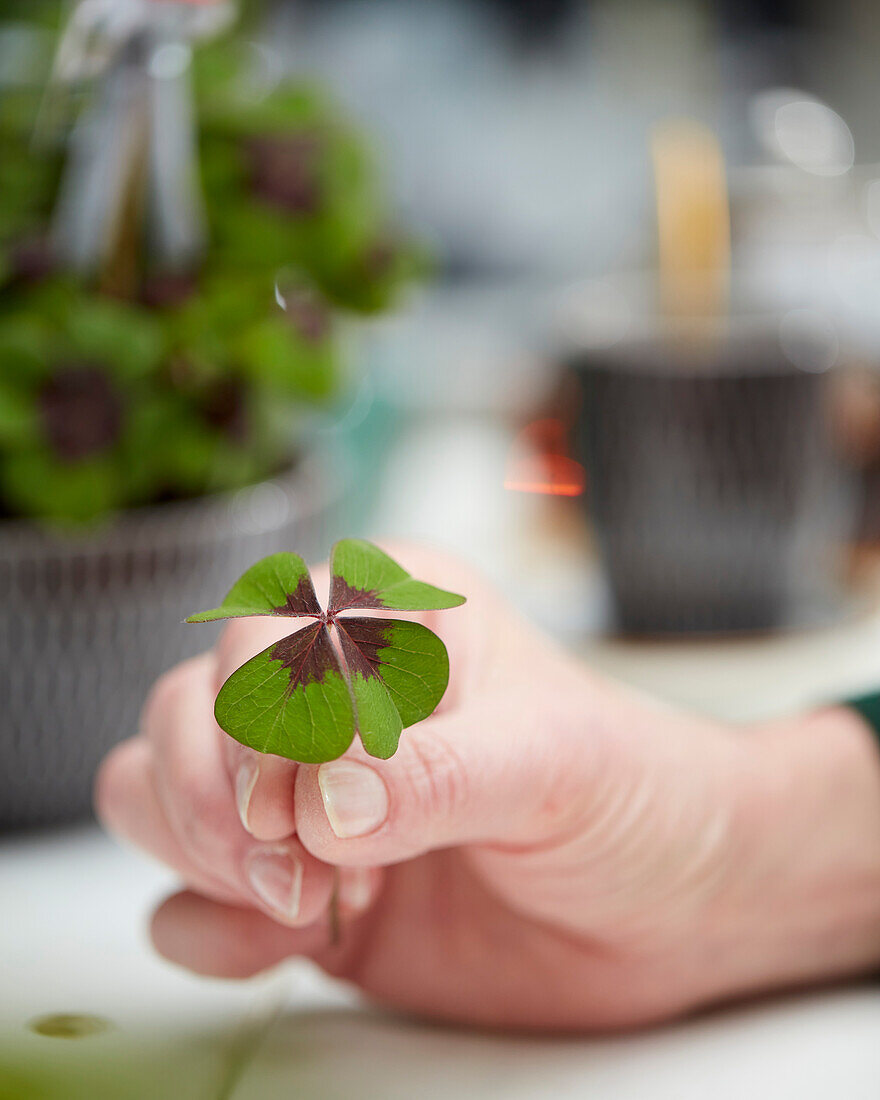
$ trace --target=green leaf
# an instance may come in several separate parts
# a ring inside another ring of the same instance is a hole
[[[334,613],[350,609],[431,610],[456,607],[466,602],[464,597],[413,579],[409,573],[376,546],[364,540],[347,539],[339,542],[334,546],[331,557],[331,583],[329,612]]]
[[[286,637],[253,658],[229,677],[217,697],[215,712],[218,723],[231,737],[252,748],[307,763],[326,762],[344,753],[357,731],[368,754],[386,759],[395,753],[403,729],[431,715],[449,684],[449,658],[443,642],[424,625],[404,620],[338,616],[346,608],[333,604],[326,614],[321,611],[304,560],[295,554],[278,553],[256,564],[233,586],[220,608],[189,617],[188,623],[249,615],[310,616],[320,620]],[[416,581],[382,551],[361,540],[345,540],[335,546],[332,560],[337,594],[373,599],[381,597],[423,607],[446,607],[460,605],[464,598]],[[345,577],[375,584],[375,589],[349,584]],[[365,606],[390,606],[374,602]]]
[[[293,553],[281,552],[266,557],[247,570],[231,589],[218,608],[192,615],[186,619],[186,623],[201,623],[237,617],[273,615],[292,617],[310,616],[321,617],[321,610],[307,566],[301,557]]]
[[[4,381],[16,381],[24,384],[38,382],[42,379],[45,373],[45,365],[50,355],[51,343],[50,338],[34,317],[20,315],[10,318],[4,318],[0,327],[0,368]]]
[[[408,621],[353,618],[337,620],[335,627],[343,659],[341,663],[326,626],[319,621],[279,641],[242,666],[225,682],[216,700],[215,715],[220,726],[235,739],[257,751],[273,753],[309,764],[335,759],[349,747],[356,729],[368,754],[385,759],[395,754],[403,728],[430,716],[444,694],[449,678],[448,654],[441,640],[426,627]]]
[[[260,752],[275,754],[305,763],[321,763],[337,758],[349,747],[356,731],[351,693],[325,624],[317,622],[269,647],[235,672],[222,686],[215,703],[215,716],[219,725],[234,739]]]
[[[38,411],[35,402],[22,388],[4,384],[4,379],[0,375],[0,444],[6,447],[25,447],[33,443],[38,437]]]
[[[38,516],[54,523],[73,525],[94,523],[119,505],[121,491],[120,474],[112,457],[104,456],[69,464],[57,461],[47,449],[29,448],[14,453],[0,461],[0,490],[4,499],[20,514]]]
[[[449,662],[445,646],[438,636],[420,624],[407,621],[355,617],[338,619],[336,623],[342,652],[348,666],[356,706],[358,730],[365,748],[371,755],[387,759],[396,751],[401,730],[428,717],[440,702],[448,684]]]
[[[96,360],[109,365],[112,373],[122,377],[140,377],[153,369],[160,360],[163,348],[163,339],[159,327],[149,315],[125,303],[107,300],[88,295],[70,298],[63,337],[65,354]]]
[[[288,318],[269,318],[256,325],[242,335],[238,345],[239,359],[250,377],[282,394],[318,401],[333,395],[338,387],[339,373],[335,344],[329,332],[326,337],[313,340],[299,333]]]

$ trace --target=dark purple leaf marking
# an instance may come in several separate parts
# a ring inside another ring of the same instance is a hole
[[[341,576],[337,574],[332,577],[330,595],[329,614],[334,615],[340,611],[352,608],[376,609],[386,607],[376,590],[363,589],[350,584]]]
[[[46,380],[38,395],[38,406],[45,434],[50,447],[59,461],[74,463],[108,451],[118,441],[122,428],[124,408],[122,400],[101,366],[88,363],[62,365]]]
[[[331,319],[329,310],[312,293],[300,291],[286,294],[285,299],[290,323],[301,338],[311,344],[318,344],[329,337],[331,330]]]
[[[363,268],[368,278],[375,279],[383,278],[391,272],[397,255],[396,249],[390,240],[380,239],[369,248],[363,258]]]
[[[258,137],[249,140],[246,147],[250,162],[251,186],[255,194],[277,208],[292,214],[307,215],[316,213],[321,204],[322,191],[318,164],[325,147],[321,134],[307,133],[287,136]]]
[[[379,619],[359,618],[348,618],[336,621],[341,650],[350,670],[360,672],[366,679],[380,678],[381,652],[388,644],[389,623]]]
[[[52,275],[56,267],[56,259],[49,238],[45,236],[31,236],[20,239],[11,248],[11,272],[12,280],[28,284],[36,283]]]
[[[297,688],[315,682],[322,682],[330,672],[341,673],[340,664],[327,628],[323,622],[317,622],[279,641],[271,651],[270,660],[279,661],[289,672],[289,683],[285,695],[289,698]]]
[[[312,616],[323,619],[323,615],[310,575],[305,575],[299,581],[295,590],[287,595],[285,603],[273,609],[273,614],[284,616]]]
[[[232,377],[217,380],[205,390],[202,400],[202,414],[208,425],[234,443],[243,444],[247,442],[250,434],[246,387],[241,379]]]
[[[165,271],[153,273],[144,280],[140,289],[139,300],[148,308],[158,310],[176,308],[188,301],[198,290],[198,282],[196,274],[192,272]]]

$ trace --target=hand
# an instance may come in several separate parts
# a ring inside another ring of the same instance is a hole
[[[146,708],[142,732],[110,754],[98,778],[97,805],[105,824],[174,867],[189,888],[163,903],[152,921],[155,946],[167,957],[204,974],[244,978],[292,955],[306,955],[384,1003],[430,1015],[492,1026],[568,1029],[622,1027],[662,1019],[737,993],[857,971],[880,960],[880,765],[861,721],[847,711],[825,711],[802,721],[741,730],[677,713],[600,679],[519,619],[491,589],[457,563],[407,546],[399,555],[415,575],[469,595],[463,609],[418,617],[445,639],[451,656],[451,685],[436,715],[404,732],[397,756],[386,762],[370,759],[357,744],[339,761],[315,767],[257,755],[224,736],[212,720],[212,698],[232,670],[287,631],[289,624],[265,618],[229,625],[216,651],[180,666],[160,680]],[[336,888],[341,935],[333,942],[329,912]]]

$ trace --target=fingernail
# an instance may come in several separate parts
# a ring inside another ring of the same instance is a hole
[[[304,869],[301,860],[292,854],[289,847],[282,845],[255,848],[246,859],[246,871],[249,882],[257,897],[285,923],[291,923],[297,920],[300,910]]]
[[[360,912],[367,908],[371,900],[372,888],[372,876],[369,868],[363,868],[355,867],[342,870],[340,874],[339,889],[339,900],[344,907],[355,912]]]
[[[386,820],[388,809],[388,794],[383,780],[372,768],[354,761],[338,760],[320,766],[318,770],[318,781],[325,809],[330,825],[337,837],[344,839],[363,836],[372,832]]]
[[[251,800],[259,774],[259,764],[253,753],[247,752],[242,755],[236,772],[235,783],[235,794],[238,811],[243,827],[250,832],[249,818],[248,817]]]

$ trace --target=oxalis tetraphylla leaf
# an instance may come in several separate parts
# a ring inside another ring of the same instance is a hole
[[[430,629],[411,621],[349,614],[359,610],[436,610],[460,606],[466,598],[416,580],[394,560],[368,541],[349,539],[338,542],[332,550],[330,600],[326,612],[321,609],[304,559],[293,553],[277,553],[258,562],[241,576],[218,608],[191,616],[186,622],[196,623],[248,616],[305,618],[313,621],[258,654],[229,677],[216,697],[215,714],[219,725],[233,738],[254,749],[306,763],[326,762],[344,754],[357,732],[368,754],[384,759],[395,753],[403,729],[431,715],[445,692],[449,676],[449,660],[444,644]]]

